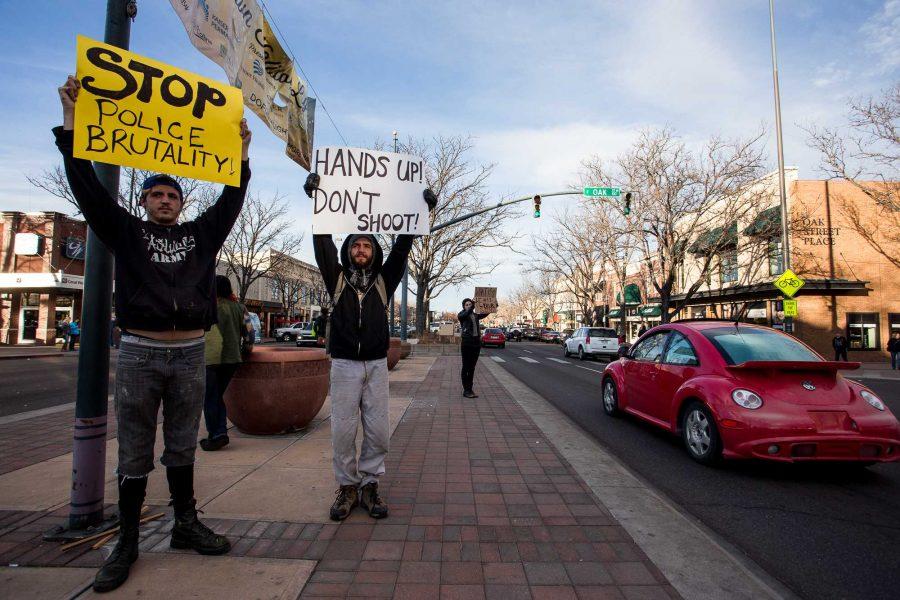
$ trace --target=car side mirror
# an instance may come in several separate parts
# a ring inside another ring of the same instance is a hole
[[[621,344],[618,349],[618,356],[621,358],[630,359],[634,358],[629,354],[630,348],[630,344]]]

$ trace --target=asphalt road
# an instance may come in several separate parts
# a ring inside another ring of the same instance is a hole
[[[72,352],[60,357],[0,360],[0,417],[74,402],[76,397],[77,365],[77,352]],[[114,382],[112,374],[115,368],[115,356],[111,359],[110,394],[113,390]]]
[[[758,462],[733,462],[718,468],[704,467],[690,460],[678,438],[630,417],[613,419],[605,415],[601,405],[600,382],[605,363],[564,358],[561,345],[509,342],[505,349],[485,349],[480,360],[501,359],[497,363],[560,409],[626,464],[687,511],[752,558],[761,567],[803,598],[887,599],[900,597],[900,463],[878,465],[859,471],[824,465],[783,465]],[[900,382],[868,379],[863,382],[885,400],[895,414],[900,414]]]

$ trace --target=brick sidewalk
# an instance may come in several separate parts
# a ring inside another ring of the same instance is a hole
[[[359,509],[336,529],[301,597],[361,596],[408,598],[645,598],[678,598],[677,593],[500,385],[480,366],[476,374],[476,388],[482,397],[473,401],[460,397],[459,358],[449,356],[435,364],[393,436],[382,492],[391,508],[391,517],[375,523]]]

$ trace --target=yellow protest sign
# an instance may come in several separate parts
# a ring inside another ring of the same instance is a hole
[[[75,109],[74,157],[234,185],[240,182],[241,153],[240,126],[244,103],[239,89],[83,36],[78,36],[76,73],[82,85]]]
[[[783,274],[773,281],[773,285],[789,298],[793,297],[806,282],[789,269],[787,269]]]
[[[798,317],[798,300],[783,300],[783,311],[785,317]]]

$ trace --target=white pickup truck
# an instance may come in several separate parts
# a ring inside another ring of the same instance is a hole
[[[297,322],[285,327],[276,328],[274,334],[275,339],[282,342],[289,341],[296,341],[300,336],[300,332],[310,328],[311,324],[307,322]]]

